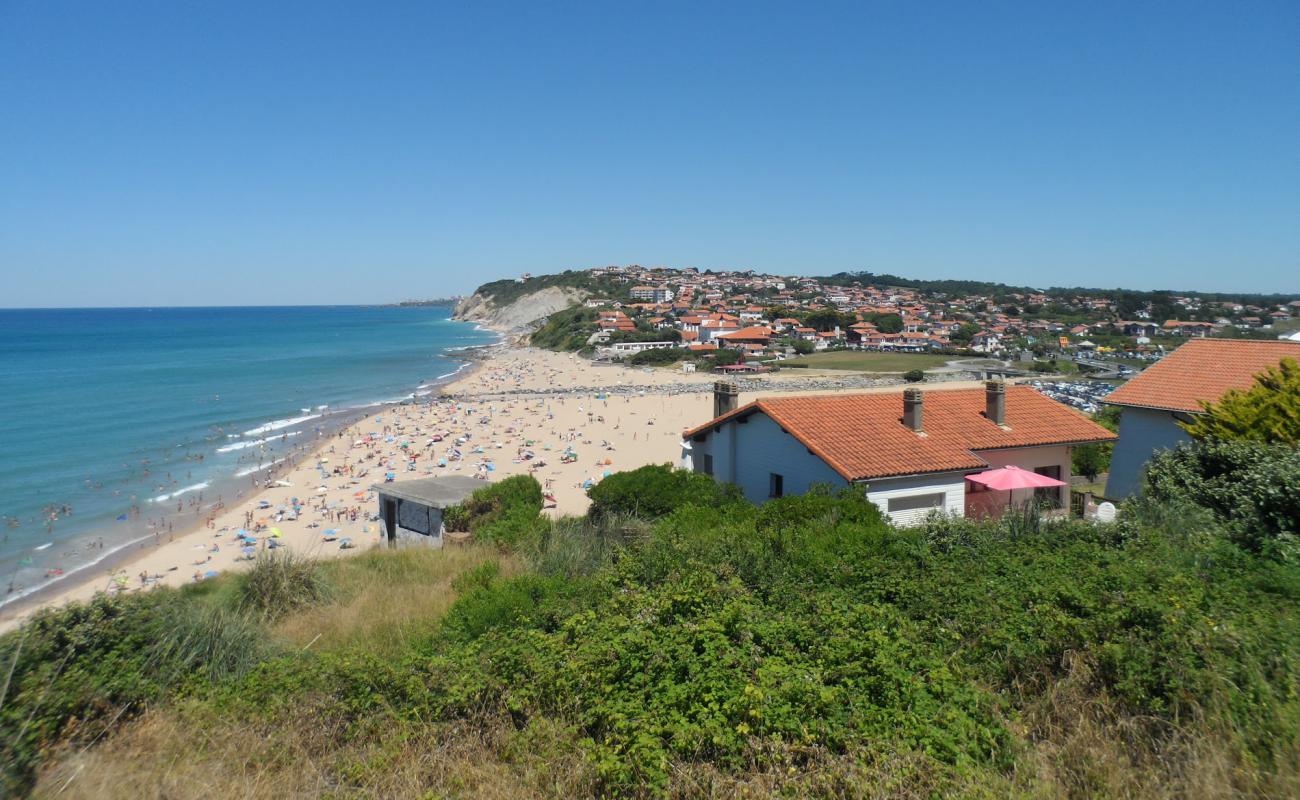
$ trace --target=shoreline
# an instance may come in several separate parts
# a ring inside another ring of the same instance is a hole
[[[303,514],[269,522],[284,531],[278,543],[311,557],[335,557],[379,545],[378,527],[369,521],[375,494],[368,488],[392,472],[397,480],[441,474],[472,474],[487,481],[524,473],[535,475],[550,498],[547,514],[583,514],[588,503],[585,489],[606,475],[653,463],[675,463],[680,455],[680,431],[710,415],[713,374],[597,364],[572,354],[522,347],[507,333],[495,331],[502,338],[496,343],[472,346],[455,354],[466,363],[444,383],[424,392],[418,386],[409,397],[339,419],[306,447],[246,477],[261,480],[255,489],[228,500],[208,521],[206,512],[165,539],[134,540],[100,560],[0,607],[0,633],[14,628],[39,609],[88,599],[101,591],[143,591],[158,585],[181,586],[208,573],[244,569],[248,561],[233,533],[263,513],[269,517],[302,496]],[[896,376],[861,374],[811,374],[800,370],[738,381],[747,400],[759,395],[837,391],[891,391],[904,382]],[[930,384],[936,389],[969,385],[970,381],[948,379]],[[267,549],[265,534],[257,533],[257,551]],[[353,546],[345,550],[338,545],[349,538]],[[337,529],[334,538],[320,535]]]
[[[446,352],[464,362],[441,383],[420,383],[403,399],[346,409],[327,415],[310,445],[300,445],[287,452],[276,454],[276,460],[264,466],[230,476],[226,480],[249,480],[253,487],[241,489],[228,501],[208,504],[195,509],[188,522],[169,531],[164,541],[161,532],[141,534],[122,543],[95,559],[72,568],[17,596],[0,603],[0,634],[9,631],[40,609],[112,589],[114,576],[143,561],[164,545],[193,539],[198,532],[208,529],[208,519],[226,516],[232,506],[257,501],[274,487],[273,482],[319,455],[320,450],[343,432],[388,409],[418,403],[471,376],[490,359],[489,351],[506,345],[500,341],[490,344],[468,346]],[[86,590],[93,587],[101,587],[87,595]],[[85,536],[96,536],[93,528]]]

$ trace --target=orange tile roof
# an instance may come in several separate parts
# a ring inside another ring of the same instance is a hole
[[[980,469],[988,466],[977,451],[1115,440],[1116,436],[1076,411],[1025,386],[1006,387],[1006,427],[996,425],[984,416],[986,400],[985,389],[939,390],[924,392],[923,420],[924,436],[916,434],[902,423],[903,393],[847,394],[763,398],[682,434],[684,439],[702,434],[743,415],[763,412],[848,481],[947,471]]]
[[[769,339],[774,334],[771,329],[764,326],[752,326],[728,333],[718,335],[716,338],[733,340],[756,339]]]
[[[1117,405],[1194,412],[1202,411],[1199,401],[1215,402],[1229,389],[1246,389],[1253,385],[1256,375],[1287,357],[1300,361],[1300,342],[1212,339],[1196,339],[1186,343],[1106,397],[1105,402]]]

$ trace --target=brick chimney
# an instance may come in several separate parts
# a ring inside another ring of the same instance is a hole
[[[737,386],[734,382],[720,380],[715,382],[713,387],[714,409],[714,417],[720,417],[738,408],[738,397],[739,391]]]
[[[922,390],[915,388],[906,388],[903,394],[903,424],[917,433],[923,433],[923,399]]]
[[[1006,387],[1005,382],[992,380],[986,382],[986,417],[999,426],[1005,426],[1006,394]]]

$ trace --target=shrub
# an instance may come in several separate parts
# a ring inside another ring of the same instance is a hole
[[[606,478],[587,491],[593,503],[588,514],[594,519],[620,515],[651,519],[661,517],[678,508],[689,504],[714,505],[739,501],[741,496],[738,488],[733,485],[716,482],[712,477],[684,470],[675,469],[666,465],[646,465],[633,471],[617,473]]]
[[[1300,445],[1300,363],[1291,358],[1281,359],[1279,366],[1269,368],[1257,375],[1255,384],[1247,390],[1229,389],[1217,403],[1201,402],[1205,413],[1182,425],[1194,438],[1203,439],[1249,440]]]
[[[903,379],[908,382],[921,382],[925,380],[925,374],[923,370],[918,369],[914,369],[903,373]]]
[[[295,553],[287,548],[260,552],[251,570],[241,577],[241,606],[267,619],[273,619],[295,610],[324,601],[330,593],[315,559]]]
[[[1229,524],[1235,542],[1252,551],[1274,550],[1277,555],[1300,555],[1300,493],[1300,449],[1285,445],[1273,445],[1252,441],[1210,441],[1185,443],[1173,450],[1157,454],[1148,464],[1142,492],[1157,503],[1187,501],[1209,509]]]
[[[686,348],[674,347],[672,348],[660,348],[644,350],[629,357],[627,363],[634,366],[649,365],[668,365],[679,361],[691,359],[694,353]]]
[[[236,677],[251,669],[267,651],[262,629],[243,615],[203,603],[192,593],[157,590],[145,594],[114,597],[100,594],[88,602],[38,612],[23,627],[0,638],[0,662],[6,675],[0,700],[0,796],[20,796],[30,784],[45,753],[61,742],[92,741],[189,680],[218,680]]]
[[[536,534],[544,522],[540,516],[544,500],[540,484],[531,475],[519,475],[486,485],[472,494],[461,506],[447,509],[443,514],[449,530],[470,530],[478,540],[514,546]]]

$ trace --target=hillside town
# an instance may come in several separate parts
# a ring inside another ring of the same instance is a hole
[[[838,349],[915,353],[938,352],[1009,358],[1051,357],[1063,353],[1086,364],[1089,358],[1152,361],[1191,338],[1218,337],[1300,340],[1300,298],[1084,290],[1030,290],[975,283],[976,291],[947,291],[931,286],[890,286],[872,276],[784,277],[748,271],[707,271],[631,265],[590,268],[581,312],[553,321],[552,326],[564,326],[569,349],[587,349],[596,357],[625,358],[648,350],[669,349],[704,356],[727,350],[719,360],[774,359]],[[540,280],[526,274],[515,281],[530,287]]]

